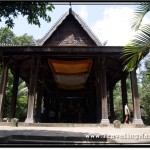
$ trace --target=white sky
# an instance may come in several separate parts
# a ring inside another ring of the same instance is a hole
[[[133,13],[137,7],[136,5],[72,5],[72,9],[83,19],[88,26],[99,39],[102,43],[107,40],[107,45],[110,46],[124,46],[131,38],[134,32],[132,31],[130,23],[130,19],[132,19],[133,15]],[[41,20],[41,27],[39,28],[38,26],[32,25],[28,25],[27,20],[21,16],[17,17],[19,18],[15,20],[15,26],[13,29],[13,31],[17,36],[22,35],[26,33],[29,35],[34,35],[32,36],[36,39],[41,39],[49,30],[62,15],[69,9],[69,5],[55,5],[55,9],[54,11],[49,13],[52,19],[53,20],[49,23],[44,22],[46,21]],[[150,17],[148,16],[147,15],[144,22],[150,22]],[[1,21],[0,24],[0,28],[5,26],[4,22],[4,18],[2,23]]]

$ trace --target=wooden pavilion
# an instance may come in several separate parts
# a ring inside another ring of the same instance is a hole
[[[121,79],[122,95],[122,109],[124,113],[124,106],[127,101],[127,94],[126,79],[128,75],[127,71],[123,71],[123,64],[125,58],[121,57],[123,48],[119,46],[103,46],[87,26],[75,12],[70,8],[68,12],[66,12],[41,40],[38,42],[36,46],[0,46],[0,61],[3,62],[3,66],[0,85],[0,121],[3,122],[3,113],[5,89],[7,81],[8,69],[10,68],[14,76],[13,89],[10,110],[11,114],[10,119],[15,117],[18,86],[19,78],[22,78],[26,83],[28,87],[28,105],[25,123],[43,122],[47,122],[88,123],[99,123],[108,125],[110,121],[108,117],[108,108],[110,111],[110,115],[113,119],[114,116],[113,89],[116,83]],[[131,81],[134,110],[134,115],[133,124],[142,124],[140,113],[140,106],[137,83],[136,72],[135,70],[129,74],[131,74]],[[109,107],[107,101],[107,96],[108,92],[110,98]]]

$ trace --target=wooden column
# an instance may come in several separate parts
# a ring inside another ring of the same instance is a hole
[[[102,58],[101,65],[100,64],[101,70],[101,89],[102,103],[102,115],[101,124],[108,125],[110,124],[108,117],[107,101],[107,90],[106,75],[106,62],[105,58]]]
[[[59,122],[59,114],[60,108],[59,108],[60,94],[59,89],[56,90],[55,99],[56,103],[55,104],[55,108],[56,112],[55,117],[57,122]]]
[[[43,93],[44,89],[43,91],[44,88],[42,84],[42,83],[39,83],[37,90],[37,96],[36,111],[36,122],[41,122],[41,111],[42,99]],[[40,76],[39,77],[41,81],[42,82],[43,82],[44,73],[44,69],[41,69]]]
[[[132,95],[133,99],[134,105],[133,108],[134,106],[134,115],[133,124],[143,124],[143,122],[141,118],[140,107],[140,103],[138,91],[137,79],[136,74],[136,70],[135,69],[131,72],[130,76],[131,74],[131,79],[132,93],[133,97]]]
[[[38,90],[37,97],[36,110],[36,122],[39,122],[37,123],[41,122],[41,108],[42,102],[43,90],[43,86],[42,85],[38,86],[37,92]]]
[[[95,61],[95,80],[96,94],[96,113],[97,123],[100,123],[101,121],[101,110],[102,112],[101,107],[101,91],[100,93],[101,89],[100,76],[101,75],[100,68],[100,64],[101,66],[100,62],[101,64],[100,60],[101,62],[100,58],[96,58]]]
[[[123,122],[125,118],[125,106],[128,101],[127,96],[127,90],[126,83],[126,79],[125,75],[122,75],[121,84],[122,98],[122,106],[123,110],[122,108],[123,112]]]
[[[110,115],[112,120],[116,119],[114,118],[115,116],[114,109],[114,105],[113,92],[114,87],[111,87],[109,91],[110,105]]]
[[[45,107],[44,116],[44,122],[48,123],[50,120],[49,116],[50,110],[50,97],[47,91],[45,89],[44,94],[44,100],[43,98],[44,104],[44,109]]]
[[[18,90],[19,76],[19,68],[17,68],[19,67],[15,68],[15,72],[13,76],[14,77],[13,84],[12,96],[11,100],[10,113],[9,117],[9,121],[13,118],[15,117],[16,109],[16,105]]]
[[[3,111],[4,99],[6,86],[7,82],[8,72],[8,63],[6,62],[4,62],[1,76],[0,89],[0,122],[4,121],[3,120]]]
[[[38,58],[35,56],[33,56],[32,59],[31,71],[30,78],[30,82],[28,96],[28,104],[27,117],[25,121],[25,123],[33,123],[34,121],[34,107],[35,97],[35,93],[37,81],[37,70]]]

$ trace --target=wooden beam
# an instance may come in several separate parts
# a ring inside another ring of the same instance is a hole
[[[70,46],[64,47],[58,46],[54,47],[48,46],[15,46],[12,47],[8,46],[2,47],[4,46],[0,46],[0,52],[21,54],[25,53],[27,54],[32,53],[36,54],[47,53],[51,55],[64,55],[62,54],[68,55],[72,54],[81,55],[93,55],[102,54],[102,53],[106,55],[109,54],[114,55],[118,54],[121,55],[123,51],[123,47],[119,46],[95,46],[90,47],[84,46]]]

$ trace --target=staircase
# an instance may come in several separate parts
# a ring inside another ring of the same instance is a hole
[[[99,138],[87,137],[85,135],[83,136],[79,135],[81,136],[44,136],[26,135],[9,135],[11,136],[1,137],[0,140],[0,145],[15,145],[13,144],[26,145],[30,144],[38,146],[43,145],[58,146],[62,146],[79,145],[83,146],[86,145],[98,145],[110,143],[115,143],[112,141],[108,140],[108,139],[103,137]]]

